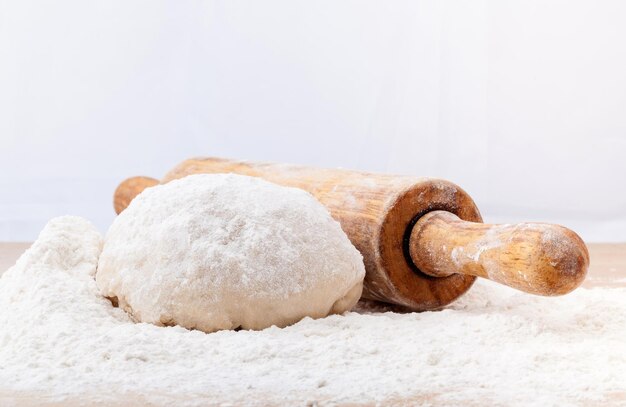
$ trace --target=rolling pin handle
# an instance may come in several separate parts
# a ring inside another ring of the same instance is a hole
[[[140,176],[132,177],[125,180],[115,189],[113,202],[115,211],[118,215],[129,205],[131,201],[145,189],[152,186],[159,184],[158,180],[150,177]]]
[[[537,223],[525,223],[509,225],[493,225],[463,221],[454,214],[444,211],[433,211],[422,216],[413,226],[409,242],[409,249],[411,260],[420,271],[433,277],[443,277],[458,273],[486,278],[529,293],[550,296],[566,294],[581,284],[585,277],[589,263],[589,254],[583,241],[576,233],[562,226]]]

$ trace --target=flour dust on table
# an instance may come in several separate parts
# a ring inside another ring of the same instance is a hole
[[[37,397],[31,404],[81,405],[86,404],[113,405],[136,404],[197,406],[227,404],[266,405],[380,403],[386,405],[468,405],[477,404],[516,406],[623,404],[626,394],[626,289],[580,289],[564,298],[533,297],[486,281],[478,283],[468,294],[443,311],[400,314],[357,305],[356,311],[320,319],[306,318],[287,328],[272,327],[258,331],[221,331],[209,334],[194,330],[133,322],[129,315],[100,294],[94,278],[103,240],[87,221],[72,216],[51,220],[33,246],[0,279],[0,405],[27,404],[28,397]]]

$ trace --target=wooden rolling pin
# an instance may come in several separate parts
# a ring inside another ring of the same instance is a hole
[[[478,275],[530,293],[551,296],[568,293],[583,282],[589,263],[589,256],[585,244],[577,234],[563,226],[535,223],[496,225],[483,224],[476,205],[467,193],[452,183],[443,180],[367,173],[337,169],[321,169],[281,164],[259,163],[212,158],[197,158],[184,161],[165,176],[161,183],[199,173],[234,173],[258,177],[282,185],[301,188],[309,192],[327,207],[364,258],[366,270],[363,297],[403,306],[419,311],[436,309],[450,303],[468,290]],[[114,206],[118,214],[125,209],[133,198],[146,188],[159,184],[158,180],[147,177],[133,177],[122,182],[114,193]]]

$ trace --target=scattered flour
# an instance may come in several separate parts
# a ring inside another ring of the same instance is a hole
[[[300,189],[283,187],[257,178],[232,174],[193,175],[145,190],[115,219],[106,236],[96,275],[96,283],[105,296],[113,298],[138,321],[164,325],[176,325],[209,332],[225,329],[263,329],[274,325],[282,327],[292,324],[307,316],[317,318],[350,310],[360,299],[365,272],[362,257],[324,206],[308,193]]]
[[[185,329],[132,322],[128,315],[100,295],[94,279],[102,238],[87,221],[72,216],[51,220],[36,242],[0,280],[0,405],[32,404],[167,405],[285,405],[361,403],[391,405],[487,405],[524,406],[626,404],[626,289],[579,289],[566,297],[550,298],[531,296],[487,282],[478,282],[468,294],[443,311],[405,314],[389,312],[370,303],[360,303],[355,312],[315,320],[307,318],[285,329],[273,327],[260,331],[221,331],[210,334]]]

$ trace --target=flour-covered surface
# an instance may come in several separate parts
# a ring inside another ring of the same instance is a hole
[[[389,312],[373,304],[360,303],[358,311],[317,320],[307,319],[285,329],[269,328],[262,331],[222,331],[210,334],[178,328],[133,323],[125,313],[100,296],[93,280],[102,238],[86,221],[78,218],[61,218],[50,223],[37,241],[0,280],[0,405],[118,405],[139,404],[162,405],[300,405],[309,404],[488,405],[624,405],[626,401],[626,289],[580,289],[565,297],[543,298],[524,294],[486,282],[478,282],[468,294],[443,311],[405,314]]]

